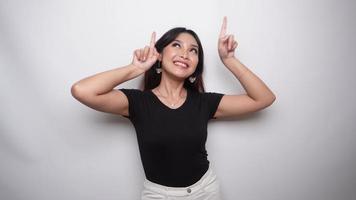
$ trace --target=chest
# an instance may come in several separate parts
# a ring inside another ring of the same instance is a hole
[[[200,115],[197,109],[192,108],[189,110],[181,111],[163,110],[157,109],[148,111],[143,123],[144,129],[140,138],[145,141],[146,144],[150,144],[154,145],[161,144],[175,146],[184,144],[188,146],[192,146],[194,144],[203,144],[206,139],[207,129],[207,124]]]

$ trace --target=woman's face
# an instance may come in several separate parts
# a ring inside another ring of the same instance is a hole
[[[198,45],[194,37],[188,33],[180,33],[175,40],[174,40],[163,49],[162,54],[162,64],[163,72],[174,76],[181,79],[186,79],[192,74],[193,74],[197,66],[199,60],[198,55],[199,51]]]

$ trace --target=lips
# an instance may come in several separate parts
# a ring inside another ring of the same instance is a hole
[[[183,61],[173,61],[174,64],[181,67],[188,68],[189,67],[188,63],[187,63]]]

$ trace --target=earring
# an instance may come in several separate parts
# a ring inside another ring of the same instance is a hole
[[[162,63],[158,62],[158,65],[156,69],[156,73],[159,74],[162,72],[161,64]]]
[[[189,77],[189,81],[192,83],[194,83],[194,82],[196,79],[196,77]]]

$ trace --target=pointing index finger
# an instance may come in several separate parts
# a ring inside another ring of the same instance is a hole
[[[225,16],[224,15],[222,27],[221,28],[220,37],[222,37],[226,35],[227,29],[227,17]]]
[[[154,48],[153,47],[155,46],[156,34],[154,31],[151,36],[150,47]]]

